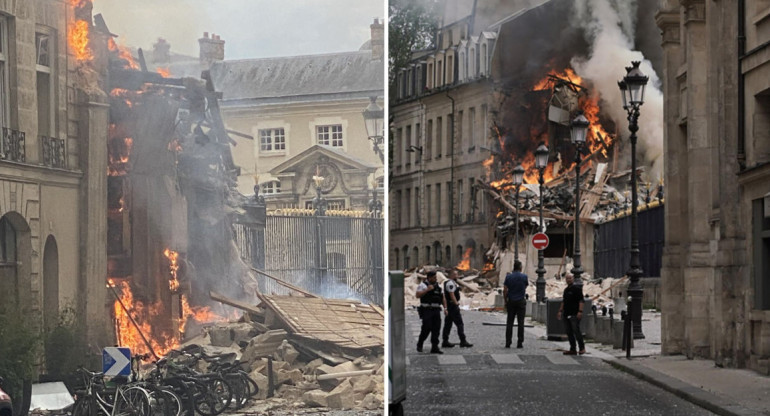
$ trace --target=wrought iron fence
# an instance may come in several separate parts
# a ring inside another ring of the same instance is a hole
[[[4,127],[2,129],[2,152],[0,152],[0,159],[18,162],[25,162],[26,159],[25,154],[25,132],[20,131]]]
[[[41,136],[40,139],[42,155],[41,159],[44,165],[47,166],[57,168],[66,169],[65,146],[65,141],[62,139],[58,139],[53,137]]]
[[[631,233],[630,228],[631,216],[625,217],[597,225],[595,229],[594,242],[594,260],[595,276],[600,277],[620,277],[626,274],[630,266],[630,250]],[[641,267],[644,273],[643,277],[660,277],[660,272],[662,265],[662,254],[664,243],[664,212],[663,205],[638,212],[639,246]]]
[[[332,298],[356,298],[368,303],[383,304],[384,288],[383,218],[366,213],[360,213],[359,216],[266,215],[262,221],[235,223],[236,241],[243,256],[252,266],[280,279],[322,296]],[[266,277],[258,276],[260,289],[264,293],[287,294],[289,290]]]

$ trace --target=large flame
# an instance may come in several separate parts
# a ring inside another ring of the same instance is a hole
[[[470,257],[473,251],[473,248],[467,248],[464,253],[463,256],[462,260],[457,264],[456,269],[464,271],[466,271],[470,269]]]
[[[114,279],[109,279],[107,284],[118,289],[120,300],[114,302],[113,309],[115,320],[116,337],[119,345],[131,348],[132,354],[143,354],[151,352],[144,339],[152,346],[152,350],[159,356],[163,356],[171,350],[179,345],[179,341],[175,335],[164,332],[158,333],[157,329],[153,328],[152,320],[159,315],[161,308],[160,302],[149,305],[135,299],[131,288],[127,281],[115,283]]]
[[[583,111],[590,124],[586,145],[591,153],[601,151],[603,155],[607,157],[607,150],[614,138],[605,130],[600,121],[599,115],[600,111],[598,95],[590,89],[587,95],[582,96],[578,103],[579,109]],[[528,184],[536,184],[539,180],[539,171],[535,166],[535,156],[534,151],[539,143],[547,141],[547,134],[536,126],[530,126],[530,137],[524,142],[530,144],[525,154],[510,154],[511,150],[508,150],[509,157],[515,158],[515,163],[520,163],[525,171],[523,183]],[[566,68],[560,71],[553,70],[534,84],[530,91],[543,91],[549,89],[556,78],[568,81],[577,88],[584,87],[582,78],[577,75],[571,68]],[[510,171],[513,167],[511,161],[502,160],[505,167],[503,177],[489,183],[499,191],[508,190],[515,191]],[[561,168],[560,172],[554,172],[554,167],[556,162],[553,150],[548,163],[543,172],[544,182],[548,182],[565,170],[571,169],[574,165],[574,161],[566,161],[560,160]],[[495,132],[501,149],[506,149],[504,135],[495,125]],[[493,155],[483,162],[489,175],[494,161],[500,156]]]
[[[93,60],[93,54],[89,44],[89,35],[90,23],[84,20],[77,20],[69,23],[68,36],[68,41],[72,51],[77,61],[89,61]]]

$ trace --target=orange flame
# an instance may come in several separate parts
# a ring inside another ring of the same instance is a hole
[[[135,299],[127,280],[116,284],[113,279],[108,279],[108,283],[120,289],[119,293],[120,301],[115,301],[113,308],[118,345],[130,347],[133,354],[143,354],[151,352],[142,338],[143,334],[156,354],[161,357],[166,354],[172,349],[178,347],[179,343],[174,335],[164,332],[158,333],[151,323],[152,319],[159,315],[161,308],[160,302],[150,305],[146,305],[142,302]],[[129,311],[136,325],[129,318]],[[126,308],[121,307],[121,302]]]
[[[593,91],[589,90],[588,96],[583,96],[578,103],[579,108],[590,122],[590,126],[587,139],[588,150],[593,153],[599,151],[606,157],[608,148],[615,138],[607,132],[601,124],[599,117],[600,109],[598,95]],[[539,171],[535,166],[535,156],[534,151],[538,143],[544,139],[533,132],[531,140],[532,144],[531,151],[523,155],[514,155],[525,171],[523,184],[537,184],[539,179]],[[532,87],[532,91],[541,91],[551,88],[555,76],[577,85],[583,85],[583,79],[570,68],[566,68],[561,71],[552,70]],[[489,184],[499,191],[506,190],[515,190],[510,174]],[[544,182],[548,182],[556,177],[560,172],[554,172],[554,157],[552,156],[543,172]],[[489,172],[495,155],[482,162]],[[502,149],[504,147],[504,138],[501,132],[497,130],[497,137]],[[569,169],[574,166],[574,162],[564,163],[562,170]]]
[[[172,292],[176,292],[179,288],[180,284],[177,278],[177,275],[179,267],[177,259],[178,259],[178,252],[166,248],[163,253],[166,258],[168,258],[170,263],[169,268],[169,272],[170,276],[169,281],[169,287]]]
[[[157,68],[156,70],[162,77],[167,78],[171,77],[171,73],[169,69],[167,68]]]
[[[93,53],[89,46],[89,37],[90,23],[84,20],[77,20],[69,24],[68,35],[68,41],[71,48],[77,61],[89,61],[93,60]]]
[[[117,53],[118,57],[126,61],[128,68],[133,69],[140,69],[140,67],[127,47],[121,46],[116,43],[113,38],[108,38],[108,48],[112,53]]]
[[[460,262],[456,267],[459,270],[466,271],[470,269],[470,256],[473,250],[473,248],[467,248],[463,254],[463,258]]]
[[[209,307],[200,307],[190,306],[187,298],[185,295],[181,295],[182,312],[182,316],[179,329],[181,333],[184,333],[187,322],[190,318],[199,323],[228,321],[226,317],[222,317],[211,311]]]

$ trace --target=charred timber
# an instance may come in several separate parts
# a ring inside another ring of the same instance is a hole
[[[152,84],[174,86],[184,86],[182,78],[164,78],[161,74],[152,72],[144,72],[135,70],[115,69],[110,70],[110,81],[112,89],[117,88],[132,90],[140,90],[144,84]]]

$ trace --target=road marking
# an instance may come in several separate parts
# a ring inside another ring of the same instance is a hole
[[[555,355],[557,354],[545,354],[546,358],[554,364],[561,365],[578,365],[579,363],[570,356],[565,355],[561,354]]]
[[[439,355],[438,358],[439,364],[444,365],[463,365],[467,363],[462,355],[449,355],[443,354],[445,355]]]
[[[520,357],[516,354],[491,354],[491,356],[496,363],[501,364],[524,364]]]
[[[408,366],[410,365],[410,361],[408,356],[406,357],[405,358],[405,365]]]

